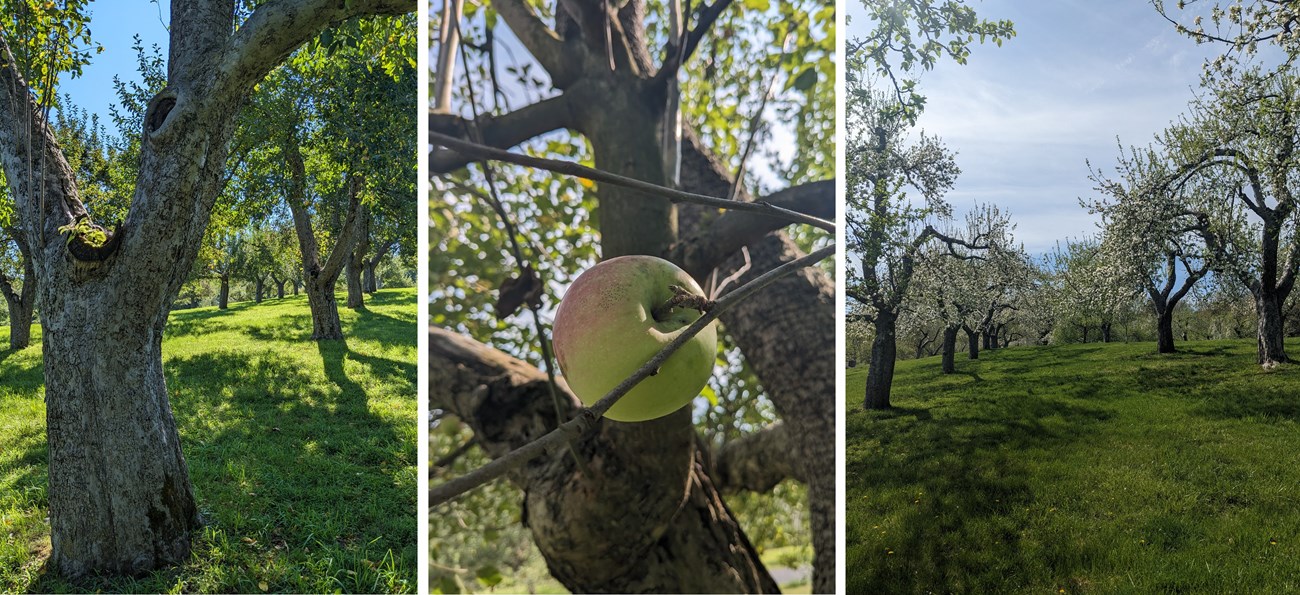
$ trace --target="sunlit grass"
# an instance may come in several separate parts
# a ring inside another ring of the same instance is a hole
[[[941,375],[937,357],[899,363],[893,391],[894,412],[867,412],[862,409],[865,369],[849,370],[847,392],[847,565],[849,591],[891,593],[964,592],[1142,593],[1153,592],[1289,592],[1300,588],[1300,366],[1292,364],[1268,373],[1254,365],[1254,341],[1180,342],[1181,354],[1158,356],[1152,343],[1015,348],[983,353],[978,361],[958,359],[956,375]],[[1300,345],[1289,341],[1290,352],[1300,354]]]
[[[416,310],[414,289],[383,290],[369,299],[366,312],[341,309],[345,342],[311,342],[310,314],[304,297],[232,305],[226,312],[210,308],[173,312],[163,347],[168,386],[198,504],[207,524],[194,540],[194,554],[186,564],[136,579],[96,580],[72,586],[43,567],[50,546],[46,502],[46,454],[39,329],[34,329],[34,345],[19,352],[0,351],[0,538],[0,590],[48,592],[95,590],[141,592],[413,592],[416,587]]]

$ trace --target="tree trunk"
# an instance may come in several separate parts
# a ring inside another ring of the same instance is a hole
[[[311,339],[316,340],[339,340],[344,338],[342,333],[337,301],[334,289],[335,281],[323,279],[311,279],[305,286],[313,325]]]
[[[255,303],[261,304],[263,300],[265,286],[263,277],[260,276],[254,279],[255,287]]]
[[[187,559],[190,551],[190,536],[200,523],[168,398],[161,363],[161,341],[167,309],[146,313],[129,310],[130,289],[105,287],[95,302],[53,296],[45,301],[44,317],[48,321],[44,335],[45,381],[47,400],[50,480],[49,496],[53,567],[68,578],[94,573],[133,575]]]
[[[996,340],[992,330],[986,330],[981,332],[982,346],[986,350],[995,348]]]
[[[942,372],[945,374],[951,374],[955,372],[955,345],[959,327],[951,326],[946,326],[943,332],[942,355]]]
[[[523,491],[523,523],[529,527],[552,575],[574,593],[626,592],[737,593],[778,592],[777,586],[716,489],[685,409],[668,417],[637,424],[624,424],[601,419],[593,433],[570,443],[587,472],[580,470],[567,450],[545,454],[510,473],[509,479]],[[538,437],[556,425],[556,406],[548,395],[546,375],[528,364],[441,328],[429,329],[430,400],[434,407],[452,411],[473,429],[480,446],[494,458]],[[575,397],[560,389],[560,415],[567,421],[578,407]],[[660,448],[644,449],[641,441],[653,436]]]
[[[14,283],[4,273],[0,273],[0,292],[5,298],[9,314],[9,349],[16,351],[30,346],[31,328],[34,317],[37,281],[32,259],[26,243],[14,228],[6,230],[18,248],[23,270],[22,285],[16,289]]]
[[[1100,325],[1100,329],[1102,336],[1102,343],[1109,343],[1111,340],[1111,336],[1112,324],[1109,322],[1102,322]]]
[[[1273,291],[1260,290],[1256,299],[1256,306],[1258,317],[1257,352],[1257,363],[1264,367],[1269,368],[1289,361],[1285,351],[1284,341],[1285,337],[1281,306],[1283,300]]]
[[[356,244],[349,255],[349,259],[346,265],[347,307],[354,310],[364,309],[364,297],[362,279],[362,271],[365,265],[367,254],[370,248],[369,231],[369,212],[363,207],[359,215],[359,220]]]
[[[228,309],[229,296],[230,292],[230,277],[228,273],[226,273],[219,276],[220,286],[218,297],[218,310],[224,310]]]
[[[299,295],[301,284],[299,281],[295,280],[292,283],[292,291],[295,296]]]
[[[868,410],[880,410],[891,408],[890,395],[896,358],[896,342],[895,338],[896,314],[884,311],[878,313],[874,326],[874,335],[864,397],[864,408]]]
[[[967,334],[968,342],[968,359],[975,360],[979,358],[980,343],[981,333],[967,327],[963,327],[964,332]]]
[[[376,268],[378,263],[382,257],[382,253],[372,258],[365,260],[363,271],[363,289],[365,292],[373,295],[378,289],[378,281],[376,275]]]
[[[1157,307],[1157,349],[1158,353],[1175,353],[1174,335],[1172,326],[1173,308],[1162,308]]]
[[[361,207],[360,193],[364,185],[364,176],[354,173],[349,175],[345,184],[349,199],[346,218],[338,234],[336,242],[324,264],[320,260],[320,247],[313,231],[307,204],[305,166],[294,131],[290,131],[281,140],[281,148],[291,172],[290,195],[287,199],[294,222],[303,262],[304,279],[313,325],[312,340],[342,340],[343,336],[334,289],[346,258],[351,252],[355,241]]]
[[[272,276],[272,280],[276,287],[277,298],[282,300],[285,296],[285,286],[286,282],[285,280],[275,276]]]

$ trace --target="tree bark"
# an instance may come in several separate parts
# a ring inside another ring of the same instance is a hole
[[[954,326],[948,326],[944,328],[942,347],[942,372],[945,374],[951,374],[955,372],[955,346],[958,332],[961,328]]]
[[[582,464],[581,470],[567,449],[544,455],[510,473],[508,478],[523,491],[524,523],[530,529],[552,575],[573,592],[703,592],[732,593],[777,592],[777,586],[719,495],[697,444],[687,408],[664,419],[627,425],[602,419],[593,434],[571,444]],[[471,427],[484,452],[495,458],[540,436],[571,416],[580,405],[568,391],[560,390],[561,419],[556,420],[556,406],[549,395],[545,374],[529,365],[469,339],[439,328],[429,329],[430,398],[432,407],[453,412]],[[643,449],[641,440],[651,434],[660,442],[660,448]]]
[[[1174,335],[1172,326],[1173,312],[1173,308],[1161,308],[1157,306],[1157,353],[1175,353]]]
[[[866,383],[864,401],[864,408],[868,410],[879,410],[891,408],[890,395],[896,358],[896,344],[895,335],[896,315],[888,312],[879,312],[874,323],[874,334],[871,352],[871,356]]]
[[[981,333],[968,327],[963,326],[963,329],[967,336],[968,340],[968,359],[975,360],[979,357]]]
[[[1257,350],[1257,363],[1267,368],[1290,361],[1285,352],[1285,340],[1284,323],[1282,313],[1282,299],[1273,291],[1259,291],[1256,300],[1256,306],[1258,317]]]
[[[365,292],[373,295],[378,289],[378,282],[376,274],[376,268],[381,255],[377,255],[373,258],[367,259],[364,264],[363,281],[363,289]]]
[[[265,285],[263,276],[259,276],[254,279],[255,289],[255,303],[262,303],[264,295]]]
[[[1112,323],[1108,322],[1102,322],[1100,325],[1100,329],[1103,343],[1108,343],[1111,341],[1111,337]]]
[[[354,310],[364,309],[364,299],[362,275],[366,260],[366,256],[370,249],[370,215],[368,210],[363,207],[358,215],[359,218],[356,243],[351,252],[346,267],[347,291],[347,307]]]

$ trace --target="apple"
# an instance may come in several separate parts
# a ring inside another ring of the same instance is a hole
[[[673,285],[699,296],[705,295],[696,282],[685,272],[670,262],[653,256],[633,255],[607,259],[581,274],[567,290],[554,317],[553,348],[567,385],[589,407],[636,371],[703,314],[689,307],[676,307],[661,313],[658,320],[653,313],[674,296]],[[710,377],[716,356],[716,328],[712,323],[672,354],[656,374],[641,381],[604,414],[611,420],[629,422],[650,420],[675,412],[697,396]]]

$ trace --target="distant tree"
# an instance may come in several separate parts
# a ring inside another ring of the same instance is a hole
[[[1114,263],[1107,261],[1102,253],[1100,240],[1096,237],[1086,237],[1079,239],[1067,239],[1057,244],[1045,257],[1051,276],[1047,279],[1055,317],[1059,323],[1071,326],[1079,332],[1084,343],[1088,342],[1090,331],[1094,328],[1098,329],[1101,342],[1111,342],[1113,328],[1117,318],[1138,290],[1120,274]]]

